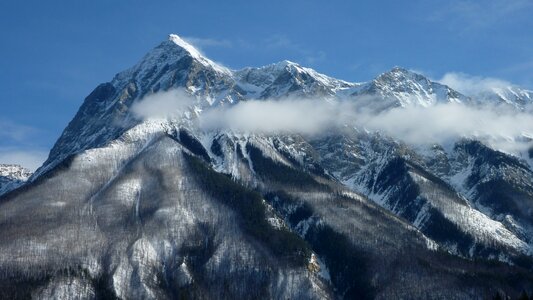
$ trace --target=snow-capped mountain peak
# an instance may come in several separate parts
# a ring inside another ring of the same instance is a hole
[[[418,106],[427,107],[439,103],[447,103],[451,102],[460,103],[467,103],[470,99],[445,85],[435,82],[420,74],[400,67],[394,67],[389,71],[382,73],[370,82],[364,85],[353,94],[357,96],[361,95],[378,97],[386,100],[390,103],[384,107],[393,106],[399,106],[403,107],[412,106]]]
[[[284,69],[293,67],[294,68],[301,68],[301,67],[298,63],[290,61],[291,60],[282,60],[282,61],[272,64],[272,66],[274,66],[279,69]]]
[[[203,57],[199,51],[176,34],[170,34],[169,36],[169,40],[187,51],[194,57],[198,59],[203,58]]]
[[[501,104],[509,105],[515,108],[522,110],[533,103],[533,91],[526,90],[516,86],[511,85],[509,86],[503,86],[493,87],[486,91],[481,92],[471,96],[475,99],[480,103],[484,103]]]
[[[179,36],[175,34],[170,34],[168,40],[164,41],[145,55],[136,65],[131,68],[116,75],[112,83],[116,85],[129,80],[133,77],[141,79],[150,78],[160,75],[164,72],[168,73],[170,67],[176,67],[185,68],[181,65],[175,65],[184,58],[202,66],[223,76],[231,76],[232,71],[220,64],[214,62],[203,55],[199,50]]]
[[[28,180],[28,179],[32,174],[32,172],[25,168],[19,165],[9,164],[0,164],[0,195],[18,187]]]
[[[180,47],[186,51],[190,55],[197,60],[206,66],[212,67],[218,71],[229,74],[232,72],[229,69],[223,66],[212,61],[201,54],[201,52],[192,45],[183,39],[179,36],[175,34],[169,34],[169,41]]]
[[[25,180],[31,175],[31,171],[19,165],[11,164],[0,164],[0,176],[5,177],[13,178],[14,179]]]
[[[70,155],[87,149],[101,146],[118,137],[127,130],[138,124],[139,120],[133,119],[130,109],[133,104],[148,95],[162,91],[181,88],[199,98],[198,109],[204,109],[221,104],[230,104],[252,99],[275,99],[287,97],[304,98],[318,98],[327,100],[344,99],[354,99],[359,107],[372,108],[383,110],[393,107],[421,106],[426,107],[439,103],[469,103],[470,99],[445,85],[434,82],[422,75],[397,66],[366,83],[353,83],[330,77],[291,61],[286,60],[261,67],[251,67],[233,71],[222,66],[205,57],[195,47],[179,36],[172,34],[169,38],[153,49],[147,54],[133,67],[116,75],[111,82],[101,85],[88,96],[77,115],[68,126],[52,150],[49,159],[33,178]]]
[[[297,96],[315,96],[319,95],[328,97],[337,96],[339,91],[349,89],[360,85],[330,77],[320,73],[310,68],[304,67],[297,63],[288,60],[284,60],[279,62],[261,67],[251,68],[245,68],[235,72],[235,77],[240,86],[247,91],[247,95],[251,98],[275,98],[287,96],[290,94]]]
[[[521,110],[528,109],[533,103],[533,91],[507,81],[495,78],[475,76],[461,73],[451,72],[444,75],[439,82],[449,86],[463,94],[471,98],[472,103],[478,105],[496,105]]]
[[[430,80],[424,76],[415,72],[411,71],[399,66],[395,66],[390,70],[381,74],[376,77],[375,81],[386,81],[384,82],[394,81],[413,80],[417,82],[423,82],[429,85]]]

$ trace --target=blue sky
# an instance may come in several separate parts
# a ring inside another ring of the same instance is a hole
[[[286,59],[298,62],[328,75],[351,81],[366,81],[397,65],[422,72],[432,78],[439,79],[449,72],[501,79],[533,90],[533,2],[529,0],[479,0],[345,1],[279,0],[259,1],[175,1],[117,0],[27,1],[22,0],[0,2],[0,162],[19,162],[34,169],[44,158],[85,97],[99,83],[108,81],[118,72],[134,64],[148,51],[166,38],[169,33],[176,33],[192,42],[213,60],[235,69],[247,66],[259,66]]]

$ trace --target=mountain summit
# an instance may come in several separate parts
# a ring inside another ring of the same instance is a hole
[[[177,35],[175,34],[169,34],[169,41],[173,43],[185,51],[193,58],[198,61],[202,63],[207,67],[210,67],[229,74],[231,72],[224,67],[223,67],[213,62],[207,58],[202,55],[197,49]]]
[[[399,67],[394,67],[393,69],[380,75],[369,83],[364,85],[360,90],[355,93],[357,95],[369,95],[390,101],[390,106],[399,106],[403,107],[414,106],[428,107],[440,103],[468,103],[470,99],[447,86],[432,81],[424,76]]]
[[[411,145],[381,133],[346,125],[318,135],[247,133],[221,129],[207,130],[197,126],[194,118],[213,109],[231,107],[245,101],[279,101],[295,98],[373,106],[379,111],[451,103],[473,106],[468,97],[413,72],[397,67],[366,83],[352,83],[330,77],[288,61],[257,68],[231,70],[214,63],[177,35],[172,35],[133,66],[91,92],[55,144],[46,162],[25,184],[0,196],[0,298],[127,299],[274,299],[491,298],[496,295],[514,297],[533,289],[533,171],[525,159],[500,152],[474,139],[457,139],[445,145]],[[192,100],[183,117],[138,119],[132,109],[143,99],[178,89]]]

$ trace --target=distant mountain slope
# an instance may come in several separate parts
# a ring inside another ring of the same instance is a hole
[[[28,180],[28,179],[32,174],[30,171],[18,165],[6,164],[0,164],[0,195],[18,187]]]

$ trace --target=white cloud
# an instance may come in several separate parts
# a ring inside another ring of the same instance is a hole
[[[308,135],[327,133],[336,128],[348,125],[373,131],[378,131],[411,144],[447,143],[462,137],[471,137],[479,139],[501,150],[515,154],[530,147],[533,136],[533,114],[507,108],[486,106],[482,108],[465,106],[461,104],[442,104],[427,108],[420,107],[394,108],[383,111],[377,103],[387,103],[383,98],[364,98],[329,102],[322,99],[298,99],[292,98],[242,101],[230,106],[208,108],[201,113],[198,120],[200,126],[203,130],[224,129],[240,132],[274,134],[281,133],[298,133]],[[185,90],[174,90],[151,95],[134,105],[133,110],[139,118],[176,118],[193,104],[194,99]]]
[[[214,47],[222,47],[229,48],[233,46],[233,44],[230,40],[222,39],[203,38],[195,37],[184,37],[183,39],[197,48],[201,49],[205,48]]]
[[[201,126],[208,130],[218,128],[224,128],[236,131],[269,133],[285,133],[296,132],[306,134],[314,134],[325,130],[333,125],[333,115],[337,114],[336,106],[332,105],[328,105],[325,101],[313,100],[283,99],[285,100],[258,100],[244,101],[228,108],[217,108],[209,110],[202,114],[200,118]]]
[[[457,73],[451,72],[445,74],[441,79],[437,81],[443,84],[447,85],[456,90],[466,95],[470,96],[474,96],[479,94],[485,92],[491,91],[496,88],[497,89],[509,87],[513,86],[513,84],[509,82],[499,79],[495,78],[474,76],[462,73]]]
[[[22,166],[32,171],[34,171],[41,166],[48,156],[48,152],[43,150],[32,150],[14,149],[11,148],[7,149],[0,149],[0,163],[5,164],[17,164]]]
[[[137,118],[143,119],[156,118],[166,118],[180,115],[183,112],[194,102],[194,98],[182,89],[175,89],[170,91],[160,92],[146,96],[139,101],[133,104],[131,110]]]
[[[500,150],[510,153],[515,153],[525,150],[532,145],[531,140],[525,137],[533,138],[533,114],[497,107],[474,108],[459,104],[442,104],[427,108],[419,107],[395,108],[378,113],[373,110],[359,108],[356,103],[384,101],[381,99],[361,99],[364,101],[335,102],[331,103],[320,99],[287,99],[285,100],[258,100],[242,102],[228,108],[209,110],[200,116],[201,125],[207,130],[215,128],[230,129],[236,131],[268,133],[298,133],[311,135],[326,133],[336,128],[348,125],[381,132],[410,144],[430,144],[437,143],[444,144],[462,137],[477,138]]]
[[[533,137],[533,115],[527,113],[499,107],[476,108],[452,103],[439,105],[428,108],[415,107],[409,108],[398,108],[376,115],[359,115],[359,125],[372,130],[378,130],[412,144],[443,143],[462,137],[474,137],[486,142],[498,149],[511,153],[524,150],[531,146],[531,141],[524,140],[524,136]]]

